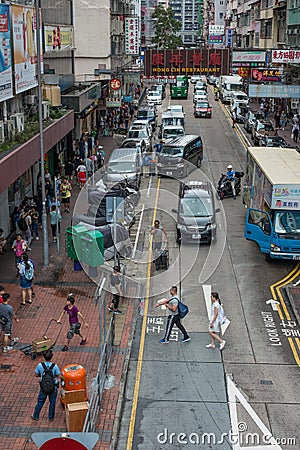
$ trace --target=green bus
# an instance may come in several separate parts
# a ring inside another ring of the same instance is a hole
[[[188,75],[177,75],[176,78],[175,82],[170,84],[170,87],[171,99],[176,99],[180,98],[187,99],[188,93]]]

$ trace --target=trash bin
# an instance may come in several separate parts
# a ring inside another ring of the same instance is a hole
[[[79,261],[75,259],[74,260],[74,271],[82,271],[83,269]]]
[[[80,238],[82,234],[83,233],[87,231],[87,228],[81,225],[77,225],[72,227],[67,228],[66,233],[66,241],[67,253],[70,258],[75,259],[81,261],[81,251]]]
[[[72,392],[74,394],[74,398],[76,401],[76,394],[79,396],[84,396],[84,400],[88,400],[86,386],[86,369],[82,365],[78,364],[69,364],[64,366],[61,372],[61,403],[64,404],[66,403],[66,393]]]
[[[87,264],[91,267],[97,267],[104,264],[104,237],[102,233],[97,230],[91,230],[85,232],[81,234],[80,239],[81,249],[80,254],[81,252],[81,257],[80,261]]]

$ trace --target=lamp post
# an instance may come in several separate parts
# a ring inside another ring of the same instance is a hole
[[[42,190],[42,225],[43,247],[43,263],[46,268],[49,264],[48,234],[47,221],[46,207],[45,184],[45,176],[44,153],[43,130],[43,122],[42,99],[42,91],[41,68],[41,50],[40,27],[39,0],[35,0],[36,16],[36,31],[37,35],[36,39],[37,43],[37,64],[38,92],[39,119],[40,155]]]

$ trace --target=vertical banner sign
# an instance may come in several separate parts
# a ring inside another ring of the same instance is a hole
[[[227,30],[226,28],[226,47],[228,48],[232,48],[233,34],[233,29],[228,28]]]
[[[139,53],[139,27],[138,18],[136,17],[129,17],[125,19],[125,48],[126,54],[138,55]]]
[[[12,86],[12,69],[11,50],[10,29],[11,31],[10,22],[10,6],[7,4],[0,4],[0,100],[1,102],[12,97],[13,97]]]
[[[13,35],[14,53],[15,75],[15,88],[16,94],[20,93],[37,86],[37,36],[36,21],[35,8],[25,7],[18,5],[12,5],[12,19]],[[40,31],[40,38],[42,43],[41,29]]]

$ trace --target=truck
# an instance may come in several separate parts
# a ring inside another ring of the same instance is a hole
[[[300,261],[300,155],[296,149],[290,148],[266,147],[248,147],[247,151],[246,172],[243,197],[243,204],[248,207],[244,232],[244,237],[257,243],[261,252],[265,254],[266,260],[270,262],[275,259]]]
[[[163,135],[163,131],[166,126],[179,126],[183,128],[184,129],[185,120],[184,113],[175,111],[167,111],[162,113],[161,119],[161,123],[158,135],[159,138],[162,138]]]
[[[188,87],[189,83],[188,79],[188,75],[177,75],[175,79],[175,82],[170,84],[170,89],[171,99],[175,99],[180,98],[187,99],[188,95]]]
[[[222,76],[220,77],[219,92],[219,96],[222,102],[225,103],[230,103],[231,101],[232,96],[232,92],[237,91],[242,91],[243,87],[242,77],[241,77],[237,75],[232,75],[230,76]]]

